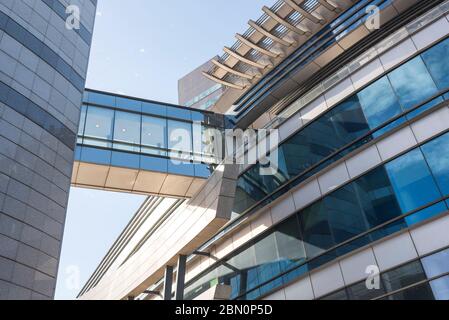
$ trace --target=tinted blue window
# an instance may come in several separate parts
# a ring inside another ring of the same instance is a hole
[[[129,151],[140,152],[140,145],[141,139],[140,135],[141,129],[141,116],[138,114],[117,111],[115,114],[114,131],[114,148]],[[122,144],[119,142],[123,142]]]
[[[332,145],[336,149],[356,139],[370,131],[367,121],[358,99],[357,96],[353,96],[342,103],[336,108],[332,110],[323,117],[323,120],[328,118],[328,125],[332,127],[335,131],[334,135],[330,135],[327,139],[332,140]],[[327,141],[323,139],[322,141]]]
[[[448,276],[432,281],[430,284],[436,300],[441,300],[445,301],[449,300],[449,276]]]
[[[164,105],[153,103],[147,102],[143,102],[142,105],[142,111],[143,113],[147,113],[163,117],[166,117],[167,115],[167,107]]]
[[[254,246],[257,266],[256,266],[255,270],[258,276],[258,284],[263,283],[273,278],[281,273],[281,268],[278,255],[276,244],[276,238],[273,232],[262,239],[256,242]],[[260,289],[269,290],[273,288],[270,285],[269,287]],[[277,279],[280,281],[282,279]]]
[[[84,135],[84,131],[85,127],[87,112],[87,107],[86,105],[82,105],[81,110],[79,125],[78,134],[79,135],[81,136]]]
[[[405,220],[408,226],[412,226],[421,222],[426,221],[442,213],[447,211],[448,209],[445,203],[441,202],[436,204],[425,209],[419,211],[413,214],[406,217]]]
[[[183,152],[190,153],[193,147],[192,134],[192,124],[190,123],[171,120],[168,120],[168,148],[172,150],[177,150]]]
[[[436,82],[439,89],[443,90],[449,87],[449,39],[447,39],[422,54],[422,57],[434,79]]]
[[[196,121],[203,122],[205,121],[205,117],[203,113],[195,111],[191,111],[191,115],[192,121]]]
[[[167,143],[167,120],[161,118],[146,116],[142,116],[142,152],[147,153],[158,155],[166,155]]]
[[[275,233],[280,269],[282,271],[286,271],[302,263],[306,260],[306,255],[304,245],[300,233],[299,225],[297,220],[297,216],[295,215],[279,225],[275,227]]]
[[[360,234],[369,229],[357,199],[353,185],[351,184],[336,191],[324,198],[323,200],[327,210],[329,223],[332,235],[335,243],[341,243]]]
[[[398,216],[403,215],[393,187],[384,167],[379,167],[359,178],[353,183],[368,224],[372,228],[382,224]]]
[[[423,152],[428,162],[432,172],[435,178],[440,189],[444,195],[449,195],[449,134],[444,134],[444,135],[426,144],[422,147]]]
[[[115,106],[115,101],[116,97],[111,95],[102,94],[94,92],[89,92],[88,97],[88,101],[89,103],[102,105],[109,106]]]
[[[449,272],[449,249],[445,250],[427,257],[423,258],[422,261],[423,266],[428,278],[438,277],[439,276]]]
[[[329,223],[329,215],[323,203],[320,202],[307,208],[300,213],[299,213],[301,229],[301,234],[303,235],[303,239],[306,252],[308,258],[313,258],[331,247],[335,245],[332,235]]]
[[[422,154],[419,149],[416,149],[403,156],[385,165],[388,175],[389,176],[400,206],[403,212],[409,212],[429,203],[441,197],[436,185],[430,173],[430,171]]]
[[[392,292],[417,283],[421,281],[426,280],[426,275],[420,262],[418,261],[413,262],[395,269],[381,274],[381,278],[387,292]]]
[[[135,169],[139,169],[139,155],[130,153],[118,152],[114,151],[113,153],[112,151],[111,165],[114,166],[131,168]]]
[[[100,164],[109,165],[111,161],[111,151],[94,148],[83,147],[81,151],[81,161],[86,162]]]
[[[137,112],[141,112],[142,110],[142,103],[139,101],[125,98],[119,97],[117,97],[116,100],[116,104],[117,108],[119,108]]]
[[[410,120],[416,117],[421,114],[427,110],[428,110],[435,106],[444,101],[443,97],[438,97],[420,107],[413,111],[408,114],[407,113],[407,118]]]
[[[87,113],[85,132],[85,136],[87,137],[105,140],[112,140],[113,133],[112,131],[113,127],[114,111],[109,109],[101,108],[97,107],[89,106]],[[111,146],[109,145],[98,145],[101,146]]]
[[[191,114],[190,110],[186,109],[167,106],[167,115],[168,117],[180,119],[190,121],[192,120]]]
[[[399,115],[402,111],[395,94],[389,82],[387,77],[384,77],[374,83],[365,89],[358,93],[358,97],[365,116],[368,122],[370,129],[374,129],[395,116]]]
[[[421,57],[417,57],[396,69],[388,75],[392,85],[395,90],[404,109],[408,109],[416,105],[420,102],[436,94],[438,90],[422,60]]]

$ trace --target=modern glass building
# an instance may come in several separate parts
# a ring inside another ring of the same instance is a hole
[[[62,1],[1,1],[0,6],[0,119],[0,298],[44,299],[53,297],[69,185],[149,195],[78,295],[80,299],[199,300],[318,299],[448,300],[449,292],[449,0],[278,0],[273,6],[262,8],[263,14],[257,21],[249,20],[249,30],[236,36],[236,43],[224,49],[224,53],[196,71],[204,72],[204,87],[191,84],[188,76],[183,80],[185,92],[179,94],[181,103],[191,108],[91,90],[83,90],[95,8],[94,0],[84,0],[80,30],[65,30]],[[225,129],[277,130],[280,139],[277,170],[271,175],[260,174],[266,163],[229,164],[211,150],[223,150],[223,141],[208,132],[220,133]],[[374,289],[366,285],[373,271],[380,281]],[[209,111],[199,110],[206,102]]]
[[[24,1],[1,0],[0,5],[0,299],[52,299],[54,295],[56,278],[67,205],[80,112],[95,15],[96,0],[42,0]],[[66,27],[66,20],[71,17],[65,12],[68,4],[78,6],[80,13],[80,27],[71,30]]]
[[[216,103],[223,93],[225,88],[224,86],[204,77],[202,74],[203,71],[208,71],[216,60],[214,59],[205,63],[182,78],[178,80],[178,103],[183,106],[203,110],[207,110],[213,106]]]
[[[245,33],[236,35],[237,42],[211,64],[203,76],[227,89],[210,110],[224,114],[234,128],[277,129],[280,137],[278,169],[274,175],[260,175],[261,164],[235,165],[217,164],[208,179],[202,183],[197,192],[172,206],[166,205],[144,224],[141,217],[154,211],[154,197],[142,207],[116,242],[80,293],[79,299],[228,299],[233,300],[276,299],[322,299],[449,300],[449,157],[449,38],[449,1],[377,0],[280,0],[271,7],[264,7],[261,19],[249,22],[250,27]],[[372,289],[366,285],[372,270],[378,271],[379,287]]]

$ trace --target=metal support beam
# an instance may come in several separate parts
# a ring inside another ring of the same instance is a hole
[[[251,20],[249,20],[248,24],[258,32],[267,37],[268,37],[274,41],[279,43],[285,46],[290,46],[294,44],[296,43],[293,41],[289,41],[276,36],[271,33],[263,28],[262,26],[258,25],[255,21]]]
[[[249,47],[260,52],[261,53],[270,57],[276,58],[276,57],[280,56],[280,54],[270,51],[261,47],[247,39],[240,34],[236,34],[236,37],[240,42]]]
[[[334,11],[338,13],[342,11],[335,2],[328,0],[318,0],[318,2],[329,10]]]
[[[235,70],[228,66],[221,63],[215,59],[212,59],[211,62],[218,67],[224,70],[240,77],[252,80],[255,76],[256,75],[251,75],[243,73],[239,71]]]
[[[276,21],[290,30],[298,34],[303,35],[309,32],[309,31],[303,27],[298,27],[293,25],[272,11],[271,10],[271,9],[266,6],[264,6],[262,10],[269,16]]]
[[[165,271],[164,277],[163,296],[163,300],[171,300],[172,298],[173,278],[173,267],[171,266],[166,266]]]
[[[253,61],[244,57],[227,47],[224,47],[224,52],[228,54],[238,60],[242,62],[260,69],[263,69],[269,66],[273,66],[271,64],[269,65],[264,65],[260,63]]]
[[[176,286],[175,295],[175,300],[184,300],[185,279],[186,267],[187,256],[183,255],[179,255],[178,259],[177,272]]]
[[[325,20],[321,17],[317,17],[308,12],[304,9],[302,8],[292,0],[283,0],[284,2],[285,3],[294,10],[298,12],[304,17],[315,23],[325,24]]]
[[[222,80],[214,76],[209,74],[206,72],[202,72],[203,75],[210,80],[228,87],[240,90],[242,90],[246,87],[239,85],[229,82]]]

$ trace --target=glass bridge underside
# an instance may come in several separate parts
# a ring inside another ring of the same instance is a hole
[[[83,101],[75,157],[72,185],[80,187],[101,189],[175,197],[192,197],[213,171],[215,164],[219,161],[210,150],[213,142],[211,137],[216,130],[222,131],[224,126],[224,115],[157,102],[128,97],[86,89]]]

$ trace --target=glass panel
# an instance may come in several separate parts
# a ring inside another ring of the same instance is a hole
[[[449,195],[449,133],[448,133],[422,146],[422,150],[426,159],[427,159],[428,163],[440,189],[444,195]]]
[[[115,106],[115,96],[102,94],[93,92],[89,92],[88,97],[88,102],[90,103],[108,106]]]
[[[429,284],[427,282],[426,284],[420,285],[406,290],[392,295],[381,300],[435,300],[435,298],[433,294]]]
[[[142,152],[151,154],[160,155],[166,155],[167,141],[167,120],[165,119],[146,116],[142,116]]]
[[[449,87],[449,59],[448,55],[449,49],[449,39],[447,39],[422,54],[422,57],[437,84],[438,88],[441,90],[445,89]]]
[[[259,284],[263,283],[273,278],[281,273],[280,265],[278,261],[279,260],[277,252],[275,233],[270,234],[259,241],[254,245],[257,265],[255,269],[258,275]],[[270,286],[270,288],[263,288],[266,290],[270,290],[274,287]],[[270,284],[275,286],[275,283]]]
[[[86,123],[87,107],[86,105],[82,105],[81,110],[79,125],[78,134],[80,136],[84,135],[85,125]]]
[[[329,223],[329,216],[323,202],[320,202],[307,208],[300,213],[301,230],[308,259],[315,257],[324,251],[335,245],[335,244]]]
[[[424,258],[423,257],[422,262],[423,266],[428,278],[436,277],[449,272],[449,249],[443,251]]]
[[[142,112],[160,116],[165,117],[167,116],[167,108],[165,105],[157,104],[158,103],[143,102],[142,105]]]
[[[275,233],[277,246],[281,269],[283,271],[290,269],[294,266],[299,264],[305,261],[306,257],[304,245],[301,238],[299,226],[296,215],[287,220],[276,227]]]
[[[446,211],[447,211],[447,207],[444,202],[441,202],[419,211],[413,214],[406,217],[405,220],[408,226],[412,226],[421,222],[426,221],[433,217],[434,217]]]
[[[374,83],[365,89],[361,91],[358,95],[362,109],[369,124],[370,129],[374,129],[376,128],[390,119],[398,115],[402,112],[400,105],[387,77],[384,77]]]
[[[449,300],[449,276],[447,276],[430,282],[431,287],[437,301],[438,300]]]
[[[339,148],[351,142],[370,131],[368,124],[358,99],[357,96],[353,96],[342,103],[323,117],[324,119],[328,118],[329,123],[335,131],[335,135],[330,135],[326,137],[328,139],[322,139],[322,142],[329,140],[333,140],[332,144],[335,148]]]
[[[371,300],[377,297],[381,296],[386,293],[383,287],[382,286],[378,289],[368,289],[366,285],[365,281],[358,283],[347,288],[348,293],[350,301],[351,300]]]
[[[390,180],[384,167],[379,167],[370,172],[358,179],[353,183],[367,220],[367,222],[371,228],[378,226],[398,216],[402,215],[402,213],[393,188],[390,182]]]
[[[114,142],[121,142],[128,143],[126,144],[118,144],[114,143],[114,148],[120,149],[122,150],[140,152],[140,136],[141,116],[137,114],[130,113],[117,111],[115,115],[114,132]],[[127,145],[128,144],[133,144],[136,146],[131,146]]]
[[[441,197],[436,185],[431,175],[420,149],[416,149],[403,156],[385,165],[385,167],[389,176],[401,208],[404,213],[409,212],[429,203]]]
[[[423,105],[415,110],[411,112],[406,116],[408,120],[414,119],[414,118],[428,110],[444,101],[443,97],[438,97],[427,103]]]
[[[228,264],[234,269],[237,274],[238,280],[239,289],[239,293],[241,294],[253,288],[258,285],[258,280],[257,273],[254,268],[256,264],[255,257],[255,253],[254,246],[252,246],[228,260]]]
[[[192,150],[192,127],[191,123],[182,122],[170,120],[168,120],[168,149],[173,150],[179,151],[183,153],[187,153],[190,160],[190,153]],[[183,155],[179,153],[176,153],[176,156],[182,157]]]
[[[417,57],[396,69],[388,75],[392,85],[396,92],[403,107],[406,110],[416,105],[420,102],[431,97],[438,92],[436,86],[422,60],[421,57]]]
[[[87,113],[85,135],[87,137],[95,138],[97,139],[112,140],[112,131],[113,125],[114,111],[109,109],[94,107],[90,106]],[[102,143],[98,142],[97,146],[111,147],[111,143]]]
[[[192,119],[190,110],[186,109],[167,106],[167,116],[169,117],[181,119],[189,121],[193,120]]]
[[[324,198],[324,203],[326,207],[333,237],[336,245],[356,236],[363,232],[368,230],[368,225],[362,212],[356,197],[352,183],[336,191]]]
[[[419,260],[385,273],[381,274],[381,278],[387,292],[396,291],[426,279],[426,276]]]
[[[141,108],[142,103],[139,101],[126,98],[118,97],[116,99],[116,104],[118,108],[124,109],[137,112],[141,112],[142,110],[142,106]]]

